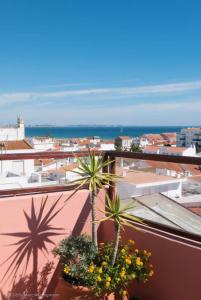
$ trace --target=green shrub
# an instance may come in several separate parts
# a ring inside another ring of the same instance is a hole
[[[59,256],[63,271],[62,274],[64,279],[74,284],[81,285],[87,285],[85,286],[91,285],[90,280],[87,280],[87,276],[89,267],[92,261],[94,261],[97,255],[97,249],[89,236],[84,234],[79,236],[71,236],[61,241],[58,247],[53,250],[54,254]],[[70,270],[70,272],[67,271]]]

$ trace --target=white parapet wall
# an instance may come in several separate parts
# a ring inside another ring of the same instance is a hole
[[[158,182],[141,184],[137,184],[126,182],[118,182],[117,185],[117,191],[121,198],[123,199],[127,199],[132,197],[162,193],[166,196],[172,198],[179,198],[181,197],[182,185],[182,181],[180,180],[174,180],[170,181],[171,180],[164,182]]]

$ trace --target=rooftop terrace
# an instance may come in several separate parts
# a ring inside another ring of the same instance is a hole
[[[1,253],[0,270],[0,300],[15,300],[17,295],[22,295],[26,290],[29,295],[22,299],[30,300],[30,293],[36,295],[34,299],[47,299],[48,294],[50,299],[60,299],[59,295],[55,296],[55,290],[58,283],[58,262],[52,255],[52,249],[62,237],[72,234],[76,235],[82,232],[90,233],[89,228],[91,221],[89,211],[89,194],[86,186],[66,202],[69,195],[75,190],[77,185],[63,185],[47,186],[8,190],[0,190],[0,249]],[[201,217],[180,205],[159,194],[140,197],[130,200],[137,202],[134,213],[143,217],[144,224],[134,224],[139,229],[135,232],[128,229],[122,234],[123,242],[130,238],[134,239],[138,248],[147,249],[152,252],[152,260],[156,275],[146,284],[135,284],[130,286],[130,300],[134,296],[144,300],[201,300],[200,280],[201,260],[201,240],[200,223]],[[149,160],[194,165],[201,165],[201,158],[184,157],[137,153],[109,151],[101,154],[105,159],[109,158],[113,161],[109,167],[103,170],[116,173],[116,158]],[[73,155],[86,156],[87,152],[72,154],[61,152],[40,153],[0,154],[0,160],[37,159],[62,159]],[[50,221],[48,225],[54,228],[52,233],[47,233],[47,238],[40,240],[38,235],[34,235],[35,226],[45,219]],[[113,238],[113,226],[109,223],[105,223],[98,228],[99,240],[104,241]],[[37,249],[34,257],[26,247],[21,250],[22,232],[25,237],[32,237]],[[30,282],[27,278],[38,279],[35,289],[30,292]],[[104,207],[104,191],[100,191],[98,206]],[[134,172],[136,176],[131,182],[142,182],[142,178],[138,172]],[[110,197],[114,195],[116,187],[112,183],[109,189]],[[145,183],[151,182],[145,174]]]

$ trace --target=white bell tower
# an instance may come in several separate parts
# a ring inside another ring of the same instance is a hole
[[[20,114],[17,119],[17,127],[20,128],[24,127],[24,120],[22,116]]]
[[[19,140],[23,140],[25,138],[25,134],[24,121],[23,117],[20,115],[17,117],[17,139]]]

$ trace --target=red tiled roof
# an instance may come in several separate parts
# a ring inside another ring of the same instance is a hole
[[[193,128],[194,127],[190,128],[185,128],[186,131],[194,131],[201,130],[201,128],[199,127],[195,128],[197,127]]]
[[[169,152],[176,153],[182,153],[186,150],[188,149],[184,147],[165,147],[163,148]]]
[[[170,180],[173,180],[173,178],[169,176],[155,174],[155,173],[150,172],[136,171],[137,170],[133,171],[130,170],[126,172],[126,176],[121,179],[123,181],[124,181],[137,184],[142,184],[158,182],[162,182]],[[117,174],[120,174],[121,170],[121,168],[117,168]]]
[[[158,169],[162,169],[173,170],[177,172],[178,173],[190,172],[193,175],[201,175],[201,171],[199,170],[197,165],[192,165],[180,164],[169,162],[164,162],[147,160],[146,162],[151,168]],[[198,180],[200,179],[201,182],[201,176],[192,176],[191,179]]]
[[[127,140],[131,138],[128,136],[119,136],[118,138],[123,140]]]
[[[57,172],[61,173],[65,173],[69,171],[71,171],[77,168],[78,166],[78,164],[74,163],[72,164],[70,164],[66,166],[63,166],[57,169],[54,169],[48,170],[48,173]]]
[[[146,146],[144,149],[144,151],[154,151],[161,150],[159,149],[165,150],[170,153],[182,153],[186,150],[188,149],[184,147],[171,147],[165,146],[159,147],[161,146],[156,146],[152,145],[154,146]]]
[[[41,166],[43,163],[43,166],[46,166],[53,163],[55,160],[51,158],[49,159],[35,159],[34,161],[34,165],[39,166]]]
[[[161,134],[146,134],[142,136],[144,137],[142,138],[147,138],[149,140],[158,140],[165,139],[161,137]]]
[[[143,151],[156,151],[160,150],[160,147],[158,146],[147,146],[145,147],[144,147]]]
[[[190,177],[191,180],[197,181],[201,183],[201,171],[198,172],[200,173],[194,176]]]
[[[174,132],[170,132],[172,133],[162,133],[161,136],[163,136],[165,139],[169,140],[170,139],[176,139],[176,133]]]
[[[151,142],[155,143],[159,142],[163,142],[164,143],[174,139],[175,141],[176,139],[176,133],[162,133],[160,134],[147,134],[143,135],[143,138],[145,138],[149,140]]]
[[[104,144],[114,144],[114,140],[101,140],[101,142],[99,143]]]
[[[11,150],[20,150],[33,149],[33,148],[29,143],[28,141],[24,139],[25,140],[21,140],[5,141],[0,141],[0,144],[4,146],[0,146],[0,149]]]
[[[193,212],[201,216],[201,207],[190,207],[187,209],[189,209]]]

